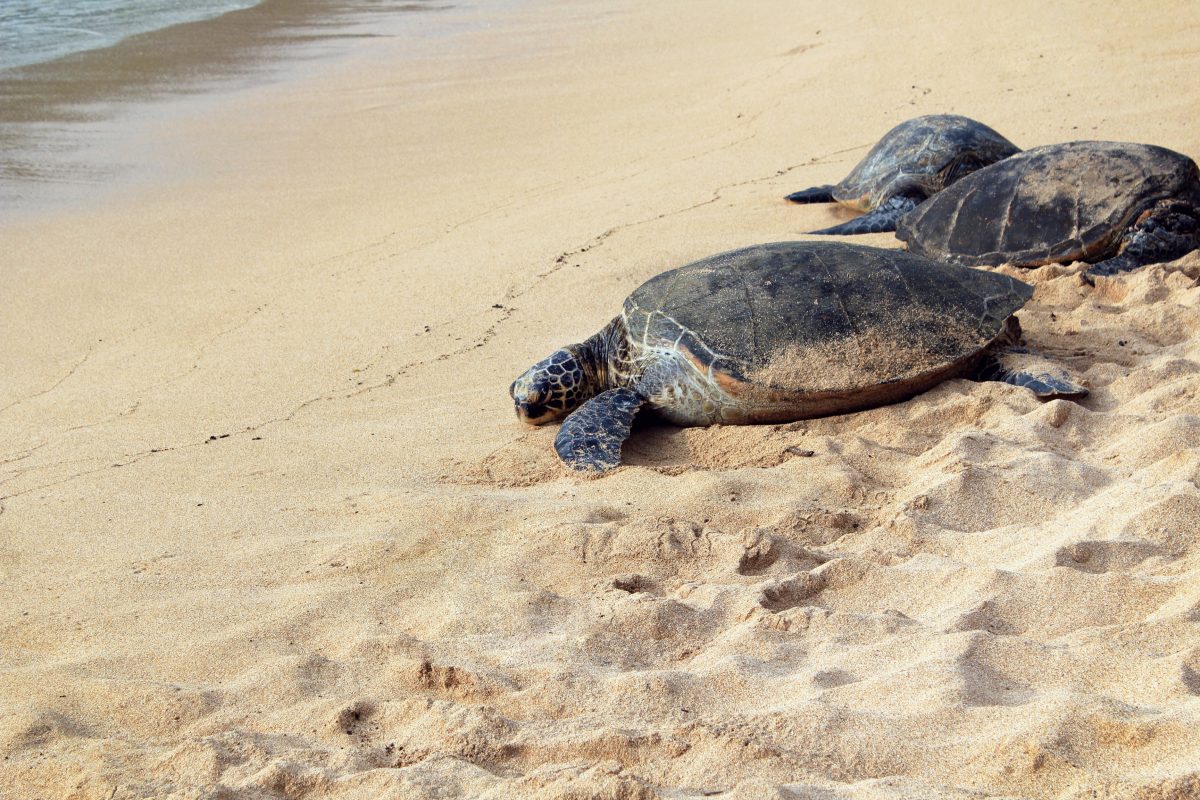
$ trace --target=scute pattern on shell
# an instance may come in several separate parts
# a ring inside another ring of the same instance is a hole
[[[868,211],[877,207],[888,197],[914,189],[927,196],[942,190],[946,185],[943,173],[957,158],[967,157],[982,165],[990,164],[1020,151],[1014,144],[989,127],[969,118],[957,115],[927,115],[900,123],[886,134],[833,190],[833,196],[838,202],[861,211]]]
[[[908,381],[975,355],[1002,333],[1006,319],[1032,296],[1032,288],[1008,276],[944,265],[907,253],[839,243],[781,242],[724,253],[657,275],[633,292],[625,303],[624,318],[633,351],[667,348],[683,352],[700,369],[708,369],[713,380],[787,393],[853,393],[882,384]]]
[[[1147,209],[1162,199],[1175,198],[1200,203],[1200,172],[1192,158],[1161,147],[1129,143],[1081,141],[1034,148],[975,172],[937,195],[901,219],[896,236],[907,243],[911,252],[962,265],[1011,263],[1026,266],[1077,260],[1096,261],[1115,254],[1125,230]]]

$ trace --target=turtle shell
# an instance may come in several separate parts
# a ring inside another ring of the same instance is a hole
[[[755,422],[836,413],[904,399],[967,369],[990,343],[1005,332],[1007,319],[1029,299],[1033,288],[1006,275],[941,264],[903,251],[825,242],[780,242],[722,253],[658,275],[634,291],[625,302],[624,318],[634,357],[652,362],[655,354],[676,352],[732,396]]]
[[[1034,148],[976,172],[901,217],[896,236],[908,243],[909,251],[958,264],[1013,264],[1027,266],[1083,260],[1095,263],[1117,253],[1124,232],[1154,203],[1171,197],[1200,203],[1200,173],[1192,158],[1161,147],[1132,143],[1080,141]]]
[[[1019,148],[988,126],[963,116],[953,115],[927,115],[903,122],[889,131],[832,191],[833,197],[840,203],[860,211],[871,211],[889,197],[908,191],[917,191],[926,196],[933,195],[968,173],[1020,152]]]

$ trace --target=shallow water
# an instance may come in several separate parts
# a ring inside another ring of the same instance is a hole
[[[230,11],[255,5],[257,0],[5,0],[0,6],[0,69],[24,66],[50,60],[74,53],[110,46],[129,36],[152,31],[177,24],[215,17]]]

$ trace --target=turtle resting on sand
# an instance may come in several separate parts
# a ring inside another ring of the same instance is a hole
[[[891,129],[838,185],[814,187],[788,195],[786,199],[799,203],[820,203],[837,202],[852,209],[869,213],[848,222],[812,232],[818,234],[855,234],[894,231],[899,218],[929,197],[974,171],[1019,152],[1019,148],[989,127],[966,117],[955,115],[928,115],[909,120]]]
[[[509,387],[519,419],[535,425],[566,418],[554,442],[561,460],[573,469],[605,471],[616,467],[636,414],[644,405],[672,423],[686,426],[780,422],[841,413],[901,401],[955,376],[994,379],[1030,388],[1041,398],[1077,398],[1088,394],[1057,367],[1017,347],[1021,331],[1013,314],[1032,296],[1031,286],[1005,275],[942,264],[903,251],[825,242],[784,242],[750,247],[707,258],[650,278],[626,299],[622,313],[591,338],[558,350],[526,371]]]
[[[1200,172],[1192,158],[1161,147],[1121,142],[1080,141],[1034,148],[975,172],[902,218],[896,233],[914,253],[961,265],[1003,264],[1026,266],[1083,261],[1094,264],[1086,275],[1105,275],[1177,258],[1200,246]]]

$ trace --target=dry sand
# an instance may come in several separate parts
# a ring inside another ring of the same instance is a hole
[[[530,362],[603,326],[630,288],[661,269],[744,244],[790,238],[848,215],[783,203],[784,193],[840,178],[886,128],[917,113],[960,112],[984,120],[1023,147],[1070,138],[1134,139],[1200,155],[1197,6],[1094,3],[731,3],[537,2],[413,55],[398,43],[376,42],[371,57],[160,121],[145,147],[180,168],[90,205],[9,222],[0,232],[5,311],[0,316],[0,797],[7,798],[842,798],[1198,798],[1200,786],[1200,257],[1086,286],[1073,268],[1042,268],[1022,325],[1032,343],[1064,361],[1093,391],[1084,403],[1040,403],[1021,388],[953,380],[903,405],[793,425],[636,431],[621,471],[594,481],[566,475],[552,456],[553,429],[525,429],[516,422],[505,388]],[[895,247],[888,234],[860,240]]]

